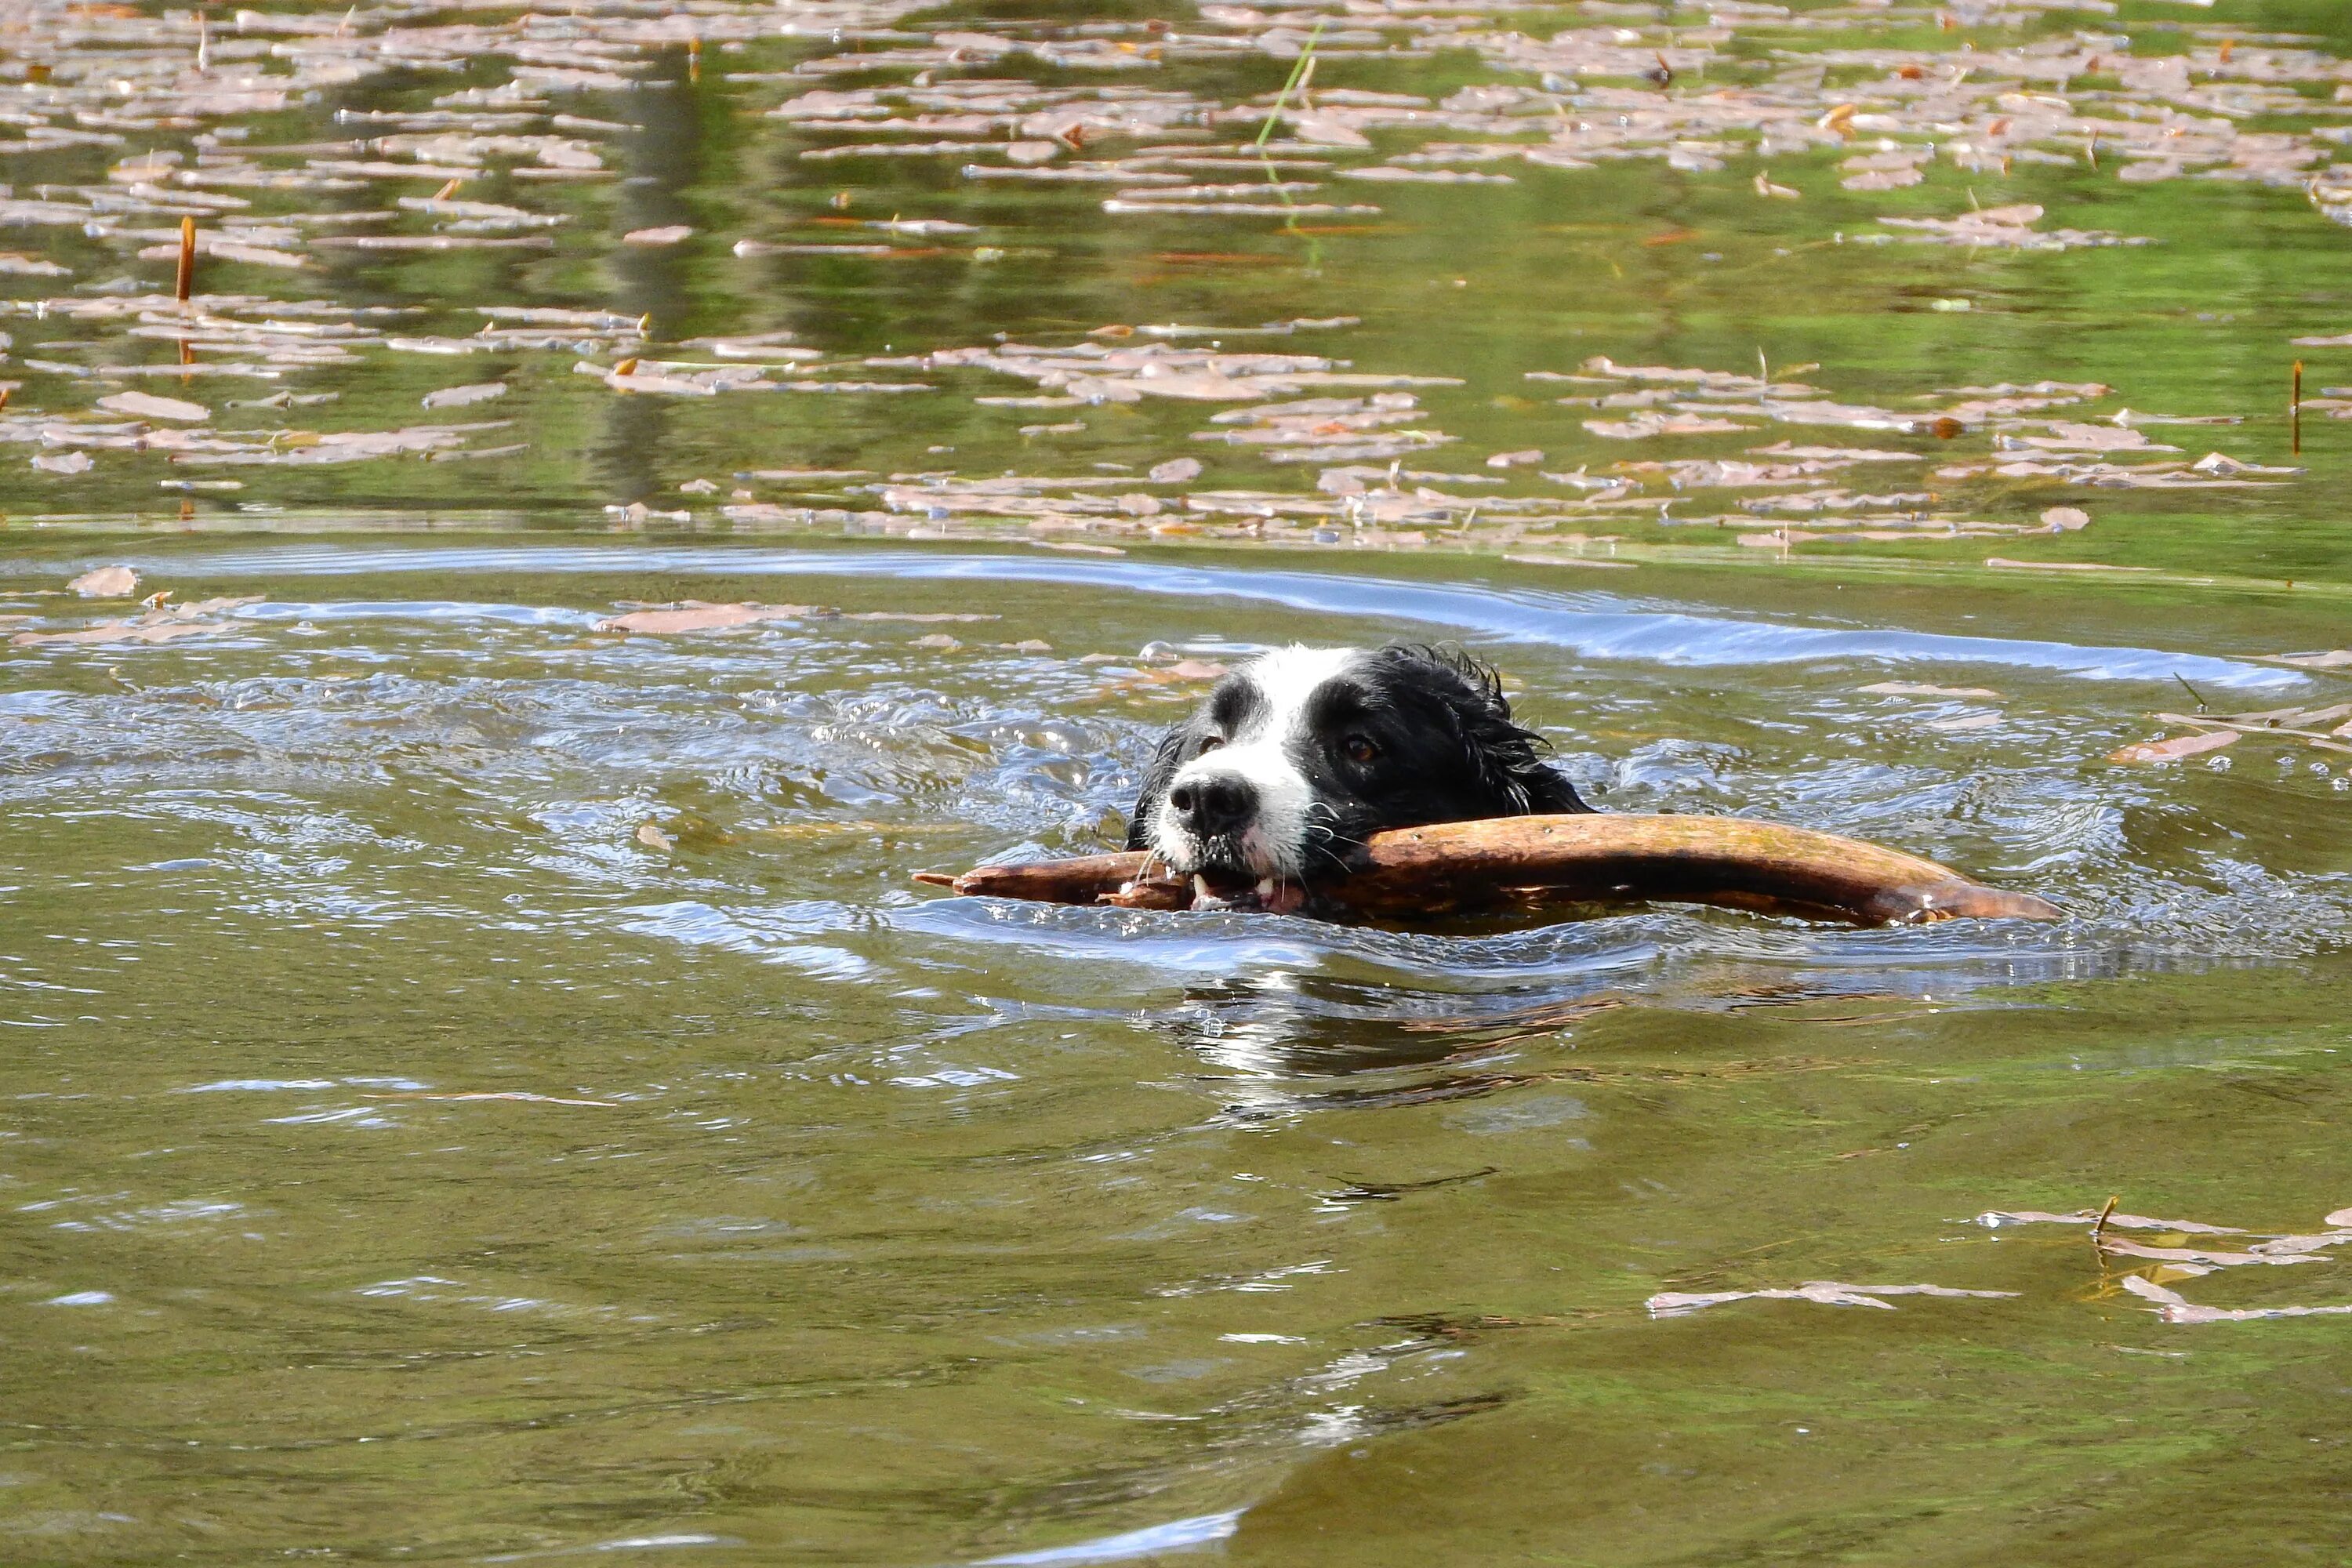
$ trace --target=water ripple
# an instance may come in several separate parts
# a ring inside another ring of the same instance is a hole
[[[2188,679],[2228,689],[2284,689],[2307,681],[2299,672],[2159,649],[1927,633],[1897,628],[1862,629],[1805,626],[1675,608],[1643,607],[1612,595],[1426,584],[1368,575],[1114,562],[1042,560],[1009,554],[935,554],[900,551],[722,550],[635,545],[625,548],[463,546],[413,549],[289,546],[173,557],[142,563],[149,574],[252,576],[348,576],[399,573],[643,574],[1018,582],[1186,597],[1237,599],[1375,624],[1407,622],[1495,642],[1556,646],[1589,658],[1696,667],[1801,664],[1829,660],[2004,666],[2101,680]]]

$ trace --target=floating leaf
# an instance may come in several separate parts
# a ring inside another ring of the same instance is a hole
[[[9,639],[16,647],[124,643],[159,643],[186,637],[214,634],[229,629],[226,624],[173,619],[135,622],[111,622],[68,632],[48,633],[19,632]]]
[[[2221,1268],[2252,1265],[2281,1266],[2320,1261],[2304,1253],[2272,1254],[2255,1251],[2227,1252],[2179,1247],[2155,1247],[2119,1237],[2103,1238],[2102,1248],[2111,1255]]]
[[[84,598],[126,598],[133,594],[140,579],[133,568],[123,565],[109,565],[83,574],[68,584],[68,590]]]
[[[1652,1318],[1685,1316],[1709,1307],[1750,1300],[1804,1300],[1824,1305],[1895,1310],[1886,1297],[1920,1296],[1952,1299],[2014,1299],[2018,1292],[1956,1289],[1927,1284],[1876,1286],[1815,1281],[1791,1289],[1770,1289],[1706,1293],[1662,1292],[1650,1297],[1645,1305]]]
[[[167,608],[151,599],[151,609],[136,619],[108,622],[69,631],[50,633],[19,632],[9,639],[16,647],[133,643],[160,643],[188,637],[215,634],[232,629],[228,623],[206,618],[223,611],[258,602],[257,596],[205,600]]]
[[[198,404],[136,391],[126,391],[98,399],[96,406],[106,411],[143,418],[194,423],[210,421],[211,410]]]
[[[679,605],[637,609],[596,623],[598,631],[663,635],[731,628],[769,622],[801,619],[821,613],[817,606],[789,605],[773,605],[751,603],[727,604],[688,601]]]
[[[423,395],[421,405],[427,408],[463,406],[500,397],[507,395],[509,388],[504,383],[491,382],[457,385],[439,389]]]
[[[196,243],[196,253],[216,259],[289,269],[301,269],[309,265],[308,259],[299,254],[259,245],[243,244],[215,234],[199,232]],[[182,247],[176,243],[144,247],[136,253],[140,260],[177,260]]]
[[[2149,572],[2152,568],[2095,563],[2034,561],[1995,556],[1986,558],[1984,564],[1991,569],[2042,571],[2068,573],[2094,573],[2124,574]]]
[[[2233,1310],[2211,1308],[2194,1304],[2168,1288],[2137,1275],[2128,1275],[2119,1282],[2126,1291],[2157,1304],[2159,1317],[2166,1322],[2182,1324],[2250,1321],[2315,1316],[2352,1316],[2352,1304],[2318,1306],[2294,1306]]]
[[[2196,1222],[2154,1217],[2122,1212],[2085,1209],[2064,1214],[2033,1210],[2011,1211],[1990,1210],[1973,1216],[1972,1223],[1990,1228],[2023,1224],[2047,1224],[2096,1226],[2108,1229],[2134,1229],[2196,1235],[2231,1236],[2249,1234],[2240,1227],[2222,1226]]]
[[[1646,439],[1661,436],[1685,436],[1742,432],[1753,427],[1717,417],[1643,413],[1625,421],[1584,420],[1583,427],[1596,436],[1621,440]]]
[[[2108,761],[2126,763],[2160,763],[2175,762],[2223,748],[2234,743],[2240,737],[2240,731],[2220,730],[2159,741],[2142,742],[2126,746],[2109,753]]]

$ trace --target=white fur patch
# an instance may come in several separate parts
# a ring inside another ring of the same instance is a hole
[[[1315,692],[1361,656],[1354,649],[1315,649],[1295,645],[1262,655],[1238,672],[1259,692],[1259,710],[1226,743],[1182,766],[1169,786],[1200,785],[1218,777],[1236,778],[1253,786],[1259,805],[1255,822],[1239,841],[1246,868],[1256,876],[1286,882],[1299,881],[1307,871],[1314,796],[1311,784],[1293,759],[1293,745],[1306,737],[1307,710]],[[1163,808],[1153,815],[1152,847],[1160,858],[1181,872],[1200,863],[1202,847]]]

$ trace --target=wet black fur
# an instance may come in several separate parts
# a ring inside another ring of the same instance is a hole
[[[1460,649],[1396,643],[1369,652],[1344,675],[1325,684],[1313,700],[1307,743],[1291,753],[1316,793],[1316,848],[1337,859],[1345,848],[1383,829],[1486,817],[1591,811],[1569,782],[1549,763],[1549,743],[1514,721],[1496,670]],[[1149,848],[1152,822],[1178,770],[1200,753],[1204,738],[1227,736],[1261,701],[1244,669],[1225,677],[1194,713],[1162,738],[1149,768],[1129,830],[1128,848]],[[1355,764],[1345,753],[1344,742],[1356,734],[1370,738],[1380,753],[1369,765]]]

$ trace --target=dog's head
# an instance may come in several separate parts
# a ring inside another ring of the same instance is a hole
[[[1297,908],[1317,872],[1337,873],[1349,847],[1381,829],[1491,816],[1588,810],[1572,787],[1544,762],[1545,743],[1514,721],[1494,670],[1461,653],[1420,647],[1323,650],[1293,646],[1264,655],[1224,677],[1196,712],[1161,741],[1130,826],[1129,847],[1151,850],[1173,870],[1197,878],[1198,907]]]

